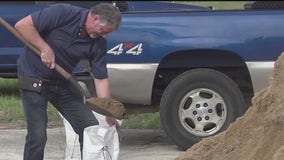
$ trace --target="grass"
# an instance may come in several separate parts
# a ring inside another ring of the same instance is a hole
[[[129,116],[129,118],[125,120],[123,120],[122,127],[125,128],[151,128],[149,129],[161,128],[160,119],[159,113],[157,112],[155,113],[148,113],[133,115]]]
[[[1,100],[0,107],[0,118],[1,122],[10,122],[21,121],[24,119],[24,115],[22,110],[20,96],[19,92],[17,88],[17,79],[0,79],[0,102]]]

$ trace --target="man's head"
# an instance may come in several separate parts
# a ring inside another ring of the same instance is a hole
[[[87,32],[90,36],[91,38],[95,38],[99,36],[106,37],[107,35],[108,34],[118,29],[121,23],[121,18],[122,20],[121,14],[118,8],[113,5],[109,3],[101,3],[91,8],[90,9],[89,14],[86,21],[86,26]]]

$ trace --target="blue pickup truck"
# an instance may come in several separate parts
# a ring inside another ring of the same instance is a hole
[[[256,92],[264,88],[268,83],[268,77],[274,66],[274,62],[284,49],[284,12],[283,7],[274,7],[266,8],[264,4],[257,8],[255,4],[246,5],[244,10],[215,10],[210,7],[206,7],[176,4],[168,2],[139,1],[111,1],[121,9],[123,17],[120,29],[108,36],[108,48],[107,55],[109,75],[111,83],[112,96],[125,104],[128,114],[133,114],[159,111],[163,129],[178,147],[184,150],[205,137],[211,136],[223,131],[238,117],[242,115],[250,105],[252,98]],[[16,72],[16,59],[23,51],[23,44],[16,39],[4,28],[0,26],[0,76],[5,77],[13,77]],[[19,19],[34,11],[38,10],[55,1],[33,1],[16,3],[12,1],[0,1],[0,16],[6,20],[12,25]],[[73,72],[82,80],[86,81],[81,74],[88,70],[88,63],[83,61],[78,64],[78,70]],[[70,3],[81,2],[76,4],[85,7],[97,2],[70,1]]]

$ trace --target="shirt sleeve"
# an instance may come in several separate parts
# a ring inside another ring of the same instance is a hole
[[[106,44],[106,40],[104,38],[100,38],[95,44],[94,46],[93,53],[93,57],[92,57],[90,62],[91,66],[91,71],[93,75],[96,79],[103,79],[108,78],[107,66],[106,57],[106,51],[107,47]]]
[[[79,14],[75,12],[78,10],[72,9],[72,7],[68,4],[62,4],[58,3],[60,4],[54,4],[47,7],[39,11],[32,13],[31,15],[35,28],[41,33],[43,33],[49,30],[51,30],[58,27],[59,26],[63,25],[69,21],[71,21],[73,17],[74,18],[73,14]]]

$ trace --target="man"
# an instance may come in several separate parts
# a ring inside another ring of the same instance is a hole
[[[46,131],[47,121],[47,106],[48,100],[68,121],[74,130],[79,136],[80,148],[82,152],[83,146],[83,134],[84,128],[99,124],[91,110],[84,104],[81,98],[77,96],[69,87],[70,83],[54,70],[56,63],[70,73],[81,59],[89,59],[92,70],[91,70],[96,88],[97,98],[110,97],[110,91],[105,58],[106,52],[106,36],[119,28],[121,21],[121,15],[118,9],[111,4],[105,3],[101,3],[89,9],[80,8],[67,4],[57,4],[51,5],[37,12],[32,13],[17,22],[15,25],[16,30],[28,41],[34,46],[42,52],[40,57],[33,53],[30,49],[26,48],[25,53],[20,56],[18,60],[18,70],[20,89],[27,125],[27,133],[24,151],[24,160],[42,160],[44,156],[44,150],[47,139]],[[120,126],[114,118],[106,117],[106,121],[110,125]],[[33,86],[29,88],[26,86]]]

